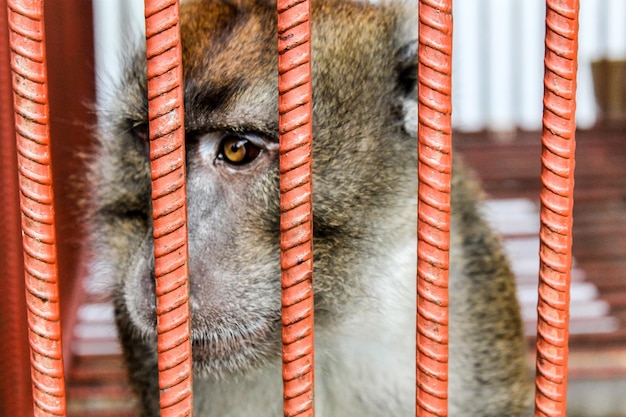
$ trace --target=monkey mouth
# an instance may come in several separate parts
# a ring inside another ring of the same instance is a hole
[[[231,373],[235,373],[262,366],[271,358],[280,354],[280,336],[277,325],[257,325],[250,328],[222,329],[212,332],[192,331],[192,353],[194,369],[220,377]]]

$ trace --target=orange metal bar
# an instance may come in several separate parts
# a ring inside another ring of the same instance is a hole
[[[576,87],[579,0],[548,0],[547,5],[546,21],[543,132],[541,209],[539,295],[538,311],[535,416],[566,416],[566,407],[569,310],[573,211],[575,132]]]
[[[32,0],[26,1],[10,0],[8,4],[8,10],[13,78],[15,119],[18,159],[18,172],[22,221],[27,312],[31,353],[31,372],[35,416],[66,416],[65,384],[63,370],[56,242],[50,150],[48,95],[43,18],[43,1]]]
[[[452,0],[420,0],[419,7],[418,91],[418,227],[417,302],[417,364],[416,375],[417,381],[416,412],[418,416],[447,416],[448,380],[448,286],[450,226],[450,189],[452,162],[451,129],[452,4]]]
[[[278,0],[278,54],[279,124],[280,142],[279,155],[280,183],[282,296],[284,416],[314,416],[314,390],[313,279],[312,232],[312,168],[311,161],[312,139],[312,105],[310,31],[310,5],[308,0]]]
[[[6,0],[0,0],[0,127],[0,188],[3,193],[3,202],[0,207],[0,269],[3,273],[3,300],[0,304],[0,351],[7,358],[0,369],[0,416],[32,416],[33,411],[29,360],[28,333],[26,322],[26,307],[20,219],[18,179],[17,174],[16,141],[14,126],[13,95],[11,80],[9,38]]]
[[[188,270],[185,146],[184,116],[182,78],[182,58],[179,21],[179,5],[177,0],[145,0],[150,145],[153,210],[158,348],[159,355],[158,359],[161,417],[192,416],[192,368]]]

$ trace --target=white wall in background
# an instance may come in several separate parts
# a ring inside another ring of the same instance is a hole
[[[96,73],[96,93],[98,103],[102,103],[110,93],[111,81],[119,79],[121,74],[121,59],[130,46],[136,43],[145,32],[145,27],[143,18],[144,14],[143,8],[144,4],[143,0],[92,0],[94,20],[94,42]]]
[[[460,0],[454,2],[454,60],[453,64],[454,104],[453,123],[458,129],[469,131],[486,129],[505,132],[518,128],[540,130],[543,92],[543,39],[545,28],[545,0]],[[592,60],[603,58],[626,58],[626,0],[581,0],[578,92],[577,99],[577,120],[579,128],[588,128],[594,124],[597,117],[590,66]],[[100,101],[106,94],[106,80],[117,77],[120,71],[119,58],[132,42],[131,37],[143,34],[143,0],[94,0],[96,63],[99,76],[98,92]]]

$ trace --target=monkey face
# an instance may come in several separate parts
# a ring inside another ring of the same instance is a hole
[[[268,213],[277,214],[277,141],[259,133],[220,130],[188,135],[188,156],[189,254],[204,254],[190,258],[190,298],[192,315],[193,353],[196,365],[211,370],[216,362],[221,369],[237,369],[249,361],[255,362],[279,352],[280,302],[280,276],[277,240],[277,220],[269,217]]]
[[[240,372],[280,357],[280,303],[277,56],[276,14],[274,5],[251,1],[237,4],[216,0],[184,2],[181,7],[181,29],[183,44],[188,207],[190,294],[194,366],[199,370],[217,376]],[[393,13],[382,14],[370,5],[330,1],[313,7],[314,171],[314,244],[316,323],[321,332],[355,310],[354,303],[377,303],[370,291],[385,272],[383,265],[372,275],[372,266],[380,256],[388,259],[389,244],[398,245],[413,238],[416,156],[415,138],[406,132],[401,104],[407,89],[402,79],[408,72],[398,61],[399,48],[393,35]],[[99,215],[97,243],[116,282],[118,325],[148,340],[155,340],[155,308],[149,165],[148,161],[145,59],[140,50],[135,56],[119,89],[124,92],[108,111],[111,116],[103,134],[101,157],[94,170],[101,185],[94,201]]]

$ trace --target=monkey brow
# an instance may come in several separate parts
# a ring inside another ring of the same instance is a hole
[[[188,113],[198,116],[208,113],[223,110],[225,106],[231,102],[232,98],[237,96],[239,92],[244,90],[250,85],[243,77],[234,77],[222,78],[217,82],[201,77],[190,77],[188,73],[184,85],[185,106]]]
[[[278,142],[278,118],[267,119],[256,114],[234,114],[231,107],[233,100],[248,86],[244,79],[236,81],[230,81],[218,86],[204,86],[192,81],[185,84],[185,122],[186,130],[198,132],[220,129],[236,132],[246,132],[259,134],[273,141]]]
[[[201,113],[218,111],[226,105],[238,88],[231,83],[225,83],[220,85],[210,86],[202,86],[194,81],[187,81],[185,84],[185,105],[188,113],[202,112]]]

